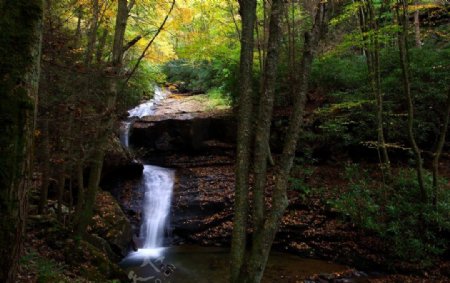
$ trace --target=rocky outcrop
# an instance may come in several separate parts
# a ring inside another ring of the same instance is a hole
[[[117,201],[110,193],[102,191],[97,194],[93,220],[88,230],[92,234],[96,235],[105,240],[113,252],[119,256],[124,256],[128,253],[129,246],[132,240],[132,231],[130,223],[128,219],[122,210]],[[95,239],[95,235],[92,242],[99,245],[97,246],[102,246],[104,245],[101,239]],[[105,249],[109,253],[108,248]]]
[[[204,112],[177,114],[170,114],[146,117],[135,122],[133,126],[130,141],[133,146],[142,147],[149,151],[182,151],[186,152],[191,151],[197,151],[214,148],[212,141],[223,143],[235,143],[235,135],[236,123],[229,111],[222,111],[218,112]]]
[[[118,174],[122,179],[127,178],[132,179],[141,176],[143,168],[143,166],[140,162],[136,161],[134,157],[127,150],[123,148],[118,137],[114,135],[111,138],[106,151],[105,158],[102,171],[102,183],[107,182],[109,178],[115,178]]]

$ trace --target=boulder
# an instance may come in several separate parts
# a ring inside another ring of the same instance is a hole
[[[88,230],[91,234],[95,234],[107,241],[113,251],[120,256],[124,256],[127,254],[129,246],[132,240],[132,229],[129,221],[116,200],[110,193],[102,191],[97,194],[93,220]]]

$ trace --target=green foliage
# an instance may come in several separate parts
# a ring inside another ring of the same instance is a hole
[[[446,96],[450,82],[450,64],[445,62],[450,62],[450,48],[444,49],[438,49],[432,48],[427,45],[419,49],[411,49],[410,53],[411,79],[411,92],[414,97],[416,138],[420,146],[425,149],[430,150],[435,146],[434,142],[439,133],[439,127],[442,123]],[[392,111],[399,114],[403,113],[406,114],[406,106],[401,83],[401,70],[399,65],[398,50],[387,48],[382,51],[383,64],[382,75],[382,87],[385,93],[385,99],[388,103],[388,109],[392,109]],[[388,130],[390,139],[396,140],[404,144],[408,144],[406,133],[406,125],[407,121],[406,116],[398,116],[392,122]]]
[[[420,193],[414,171],[410,169],[401,169],[393,179],[391,187],[382,188],[370,175],[368,171],[362,170],[355,164],[351,164],[346,167],[345,176],[348,180],[349,184],[345,191],[335,200],[328,201],[332,206],[361,228],[374,232],[384,240],[393,258],[397,258],[428,265],[433,257],[441,254],[449,248],[449,243],[445,235],[450,232],[450,193],[447,189],[441,192],[437,208],[429,203],[423,203],[420,198]],[[431,189],[432,179],[428,172],[425,177],[427,191]],[[445,184],[446,180],[441,180],[441,184]]]
[[[42,257],[35,252],[36,251],[32,251],[27,254],[21,258],[20,264],[27,270],[37,272],[37,282],[39,283],[56,282],[60,282],[63,278],[62,272],[65,267],[59,264],[53,260]]]
[[[211,89],[220,87],[223,92],[230,92],[234,83],[236,75],[235,76],[236,64],[234,61],[227,62],[219,60],[209,61],[196,61],[181,59],[168,62],[162,67],[162,70],[167,77],[168,82],[180,84],[183,90],[190,91],[206,92]]]
[[[297,191],[301,192],[301,198],[304,200],[311,194],[312,190],[311,186],[308,184],[308,180],[310,179],[314,172],[316,168],[314,167],[304,165],[305,159],[301,158],[295,160],[301,163],[294,166],[291,171],[291,175],[289,178],[289,188]]]
[[[125,104],[125,108],[129,108],[130,106],[138,104],[142,99],[150,99],[153,97],[154,87],[156,83],[161,83],[165,82],[165,75],[162,71],[160,66],[152,63],[144,59],[140,64],[138,70],[131,78],[127,85],[124,89],[124,93],[121,97],[120,103]],[[130,63],[130,66],[134,66],[135,62],[134,61]]]
[[[207,94],[210,101],[210,105],[213,107],[223,106],[227,107],[231,105],[231,96],[225,93],[224,92],[222,88],[213,88],[208,91]]]
[[[315,61],[314,62],[311,75],[311,82],[313,87],[319,87],[327,90],[353,92],[354,93],[366,85],[367,79],[367,69],[364,57],[354,55],[352,56],[346,56],[342,57],[334,56],[330,56],[324,57]]]

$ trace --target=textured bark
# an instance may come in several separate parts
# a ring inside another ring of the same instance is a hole
[[[267,163],[269,148],[268,149],[273,108],[275,88],[275,84],[277,76],[277,69],[280,45],[282,36],[281,23],[284,5],[282,1],[274,0],[272,3],[272,10],[270,19],[267,55],[264,68],[262,93],[260,97],[259,104],[258,115],[256,121],[254,153],[254,178],[255,180],[253,190],[253,226],[255,228],[261,225],[264,217],[264,194],[266,182]]]
[[[316,2],[317,7],[313,21],[313,27],[311,31],[305,33],[305,42],[300,73],[300,78],[298,88],[300,97],[297,98],[290,118],[289,125],[281,157],[278,162],[275,168],[275,187],[272,196],[272,202],[270,208],[265,213],[259,225],[253,225],[253,239],[251,248],[246,257],[246,262],[241,269],[238,278],[232,282],[241,282],[245,283],[249,282],[256,283],[261,281],[267,262],[273,241],[285,210],[288,204],[287,193],[287,189],[288,179],[295,155],[296,147],[303,121],[303,117],[309,78],[313,56],[313,51],[316,47],[321,36],[325,31],[325,26],[327,22],[326,3]],[[277,38],[273,33],[281,32],[278,28],[273,26],[277,24],[277,18],[282,16],[276,14],[278,8],[282,9],[283,5],[282,1],[273,0],[272,5],[272,13],[270,27],[268,57],[266,61],[266,74],[273,71],[271,64],[276,61],[275,57],[269,56],[271,51],[277,51],[277,49],[271,49],[274,45]],[[269,91],[274,85],[269,85],[271,78],[266,76],[264,80],[268,79],[265,91]],[[261,102],[270,104],[270,100],[263,94]],[[266,163],[266,159],[260,158],[259,162]],[[262,124],[267,127],[263,120]]]
[[[407,13],[408,5],[406,0],[398,0],[396,10],[396,12],[398,23],[402,26],[398,33],[398,40],[400,61],[402,72],[403,88],[404,94],[406,97],[406,102],[408,110],[408,119],[407,128],[409,140],[414,153],[415,159],[418,182],[422,200],[425,204],[428,200],[428,195],[424,186],[423,169],[423,164],[421,152],[416,142],[413,126],[414,120],[414,108],[410,84],[410,75],[407,40],[408,24],[408,20]]]
[[[238,283],[238,277],[244,262],[246,247],[246,235],[248,204],[248,187],[250,159],[251,128],[253,102],[252,99],[253,92],[252,88],[253,70],[253,60],[254,32],[256,17],[256,0],[239,0],[242,22],[241,48],[240,57],[240,91],[238,103],[238,120],[237,143],[237,161],[235,169],[236,180],[234,214],[231,250],[231,264],[230,268],[231,272],[231,282]]]
[[[118,0],[118,11],[116,17],[115,33],[114,37],[112,61],[114,66],[118,66],[122,64],[123,46],[124,38],[127,22],[129,10],[128,11],[127,0]]]
[[[14,1],[0,0],[0,7],[0,78],[0,119],[1,123],[0,150],[0,252],[0,282],[16,282],[18,263],[21,253],[27,215],[27,194],[31,182],[32,144],[35,126],[38,83],[39,78],[43,3],[39,0],[18,0]]]

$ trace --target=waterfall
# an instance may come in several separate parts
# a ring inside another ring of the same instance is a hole
[[[135,239],[138,245],[139,249],[135,252],[130,253],[126,258],[152,258],[160,256],[163,249],[163,241],[170,211],[172,192],[174,184],[174,171],[169,169],[159,167],[150,165],[144,165],[143,176],[141,184],[141,188],[144,193],[141,223],[139,238]],[[130,129],[136,120],[146,116],[150,116],[154,114],[157,104],[170,93],[166,90],[156,86],[153,99],[143,103],[128,111],[129,117],[122,123],[120,131],[120,139],[124,148],[129,149],[129,141]]]
[[[129,148],[129,136],[130,128],[133,122],[134,121],[130,121],[126,120],[128,121],[123,121],[121,122],[120,133],[120,141],[124,148],[127,149]]]
[[[155,108],[159,102],[167,97],[169,93],[168,91],[156,85],[155,88],[153,99],[150,100],[143,103],[128,111],[129,117],[124,121],[122,121],[120,131],[120,140],[122,144],[125,149],[129,149],[129,136],[131,127],[136,119],[144,117],[153,115]]]
[[[174,183],[174,173],[172,170],[149,165],[144,165],[143,184],[145,191],[143,206],[143,212],[142,223],[140,231],[140,238],[143,239],[143,249],[149,249],[159,248],[163,245],[164,232],[167,222],[170,210],[172,191]]]
[[[166,90],[158,86],[155,86],[155,90],[153,99],[139,105],[132,109],[128,111],[129,115],[129,117],[135,117],[140,118],[153,115],[156,105],[162,100],[167,97],[168,93]]]

